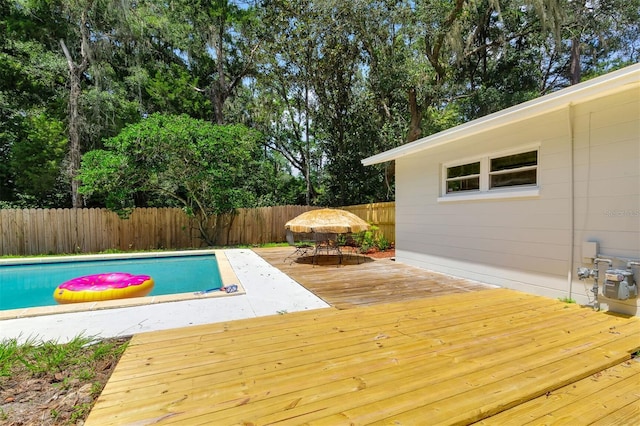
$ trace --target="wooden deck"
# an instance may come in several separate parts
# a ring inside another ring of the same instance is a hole
[[[253,250],[268,262],[285,273],[329,304],[339,309],[344,309],[359,306],[413,300],[449,294],[463,293],[491,289],[492,287],[469,280],[436,273],[419,268],[397,263],[389,259],[372,260],[363,256],[345,256],[341,265],[337,256],[319,256],[315,265],[309,261],[297,262],[284,259],[293,252],[293,248],[285,247],[283,248],[265,248]]]
[[[640,348],[640,319],[612,315],[502,288],[379,304],[372,303],[344,310],[330,308],[135,335],[90,415],[85,425],[145,425],[149,424],[234,425],[453,424],[487,423],[494,424],[554,423],[559,424],[640,424],[640,365],[630,354]],[[338,280],[362,288],[371,287],[371,276],[362,270],[360,278],[343,278],[349,267],[340,267],[324,278],[323,294],[340,299],[347,306],[345,291],[331,290]],[[308,274],[325,274],[323,267],[317,267]]]

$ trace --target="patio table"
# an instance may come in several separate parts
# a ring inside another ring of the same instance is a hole
[[[341,264],[343,259],[343,254],[340,246],[337,240],[337,234],[325,233],[315,233],[314,237],[315,241],[315,248],[313,256],[313,264],[317,263],[316,262],[317,256],[322,255],[326,255],[337,254],[339,258],[339,264]]]
[[[342,265],[344,253],[339,242],[338,236],[346,238],[351,234],[361,232],[369,229],[370,225],[365,221],[354,214],[344,210],[324,208],[307,211],[288,221],[284,226],[287,231],[298,233],[311,233],[314,237],[313,264],[316,264],[317,256],[322,255],[330,255],[334,254],[338,255],[339,261]]]

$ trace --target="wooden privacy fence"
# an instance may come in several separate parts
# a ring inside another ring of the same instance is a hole
[[[27,255],[100,252],[112,249],[123,250],[178,249],[203,247],[204,243],[197,229],[196,221],[177,208],[138,208],[126,219],[122,219],[115,213],[105,209],[0,209],[0,255]],[[218,245],[258,244],[285,241],[285,223],[303,212],[318,208],[307,206],[278,206],[237,210],[235,216],[223,215],[219,218],[216,239]],[[395,216],[394,202],[357,206],[349,206],[344,208],[379,226],[388,240],[394,242],[395,234],[392,221]]]
[[[191,221],[180,209],[158,208],[136,208],[127,220],[120,219],[117,214],[105,209],[26,209],[22,210],[0,209],[0,255],[24,255],[98,252],[111,249],[128,250],[187,247],[199,246],[192,230]]]
[[[106,209],[0,209],[0,255],[26,255],[99,252],[112,249],[123,250],[175,249],[198,248],[204,245],[197,228],[196,221],[178,208],[136,208],[126,220]],[[218,223],[228,225],[217,229],[218,245],[255,244],[285,240],[284,224],[290,219],[314,207],[304,206],[279,206],[250,209],[238,209],[233,219],[223,216]]]
[[[364,220],[378,227],[380,231],[389,242],[395,242],[395,202],[384,202],[380,203],[376,203],[348,206],[342,207],[342,209],[352,212]]]

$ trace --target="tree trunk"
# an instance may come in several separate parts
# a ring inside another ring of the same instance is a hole
[[[571,85],[579,84],[581,80],[581,69],[580,46],[580,42],[579,38],[575,37],[571,39],[570,62],[570,81]]]
[[[79,208],[83,206],[83,199],[81,195],[78,191],[80,184],[76,178],[77,173],[80,168],[81,155],[79,102],[82,93],[81,80],[84,73],[88,67],[88,55],[85,47],[86,45],[83,39],[81,52],[82,60],[81,64],[76,64],[73,60],[63,40],[59,40],[66,58],[69,70],[70,88],[68,107],[69,157],[69,167],[68,171],[71,181],[71,191],[72,207]]]
[[[224,95],[220,92],[222,91],[219,84],[214,84],[214,87],[211,92],[212,93],[211,100],[213,104],[214,108],[214,123],[220,125],[224,125],[224,113],[223,111],[225,99]]]
[[[71,180],[71,192],[72,206],[79,209],[83,204],[83,200],[81,195],[78,191],[80,185],[76,177],[77,173],[80,168],[81,156],[81,150],[79,126],[79,120],[78,105],[81,93],[81,88],[79,76],[70,69],[70,77],[71,83],[69,99],[69,172]]]
[[[309,111],[309,89],[307,84],[305,82],[305,155],[305,166],[306,194],[306,204],[307,206],[311,205],[311,191],[312,193],[311,174],[310,170],[311,168],[311,153],[309,135],[310,128]]]
[[[217,82],[212,83],[211,98],[214,107],[215,123],[219,125],[224,125],[224,104],[226,100],[228,88],[227,85],[224,65],[225,59],[225,53],[223,44],[225,28],[225,24],[223,19],[218,19],[217,28],[213,30],[215,34],[213,38],[216,52],[217,72]]]
[[[422,112],[423,108],[418,102],[416,89],[411,87],[408,91],[408,97],[410,116],[410,123],[407,138],[407,143],[412,142],[420,138],[422,133],[421,127],[422,117],[423,119]],[[385,184],[387,188],[387,193],[391,194],[391,185],[395,178],[395,161],[390,161],[385,167]]]
[[[408,96],[410,115],[410,125],[409,130],[407,136],[407,142],[411,142],[416,140],[420,138],[421,134],[422,109],[417,100],[417,94],[415,88],[410,88],[408,92]]]

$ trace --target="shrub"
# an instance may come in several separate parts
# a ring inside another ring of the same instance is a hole
[[[371,224],[369,230],[361,232],[355,235],[355,240],[357,244],[360,248],[362,252],[367,252],[373,249],[377,249],[381,251],[387,250],[391,247],[391,243],[388,240],[380,231],[379,227]]]

